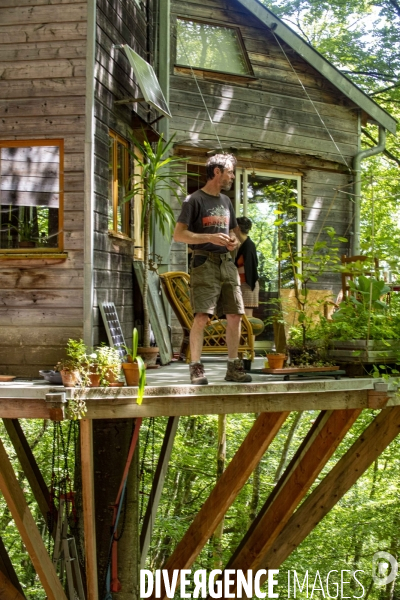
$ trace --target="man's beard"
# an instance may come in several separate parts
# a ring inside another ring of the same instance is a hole
[[[224,191],[228,191],[230,190],[232,186],[232,182],[228,182],[224,184],[222,188]]]

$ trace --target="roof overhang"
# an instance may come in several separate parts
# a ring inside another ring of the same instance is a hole
[[[277,36],[294,50],[301,56],[314,68],[319,72],[347,97],[362,109],[373,121],[382,126],[390,132],[396,134],[397,121],[393,117],[370,98],[358,87],[347,78],[333,65],[268,9],[256,0],[236,0],[246,8],[265,25],[273,31]]]

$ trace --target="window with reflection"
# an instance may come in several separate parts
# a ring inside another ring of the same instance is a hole
[[[109,168],[108,191],[108,230],[131,237],[130,210],[130,202],[123,202],[128,190],[130,172],[130,165],[129,142],[114,132],[109,131]]]
[[[25,141],[0,141],[0,251],[20,252],[29,250],[33,252],[62,250],[63,241],[62,230],[63,186],[63,163],[64,157],[63,140],[27,140]]]
[[[230,74],[246,76],[253,76],[252,69],[238,28],[222,26],[179,18],[177,18],[177,41],[176,64],[180,66],[185,66],[197,69],[221,72]]]

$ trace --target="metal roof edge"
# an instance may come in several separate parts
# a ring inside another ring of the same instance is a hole
[[[332,64],[288,26],[283,21],[257,0],[237,0],[240,4],[246,8],[257,18],[300,55],[313,67],[325,77],[346,96],[361,108],[374,120],[380,125],[384,127],[391,133],[396,134],[397,121],[385,110],[378,105],[375,101],[370,98],[357,86],[346,77]]]

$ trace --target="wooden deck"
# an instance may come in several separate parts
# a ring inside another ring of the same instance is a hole
[[[237,384],[222,383],[205,386],[196,386],[181,384],[158,386],[148,385],[142,405],[138,405],[136,401],[137,388],[94,388],[81,391],[35,382],[0,384],[0,418],[31,418],[60,419],[68,401],[77,394],[87,402],[87,419],[112,418],[126,418],[193,415],[268,412],[310,410],[329,410],[379,408],[400,405],[400,399],[392,392],[379,392],[374,389],[375,380],[369,378],[355,379],[345,378],[340,380],[326,379],[299,381],[272,381]]]

